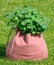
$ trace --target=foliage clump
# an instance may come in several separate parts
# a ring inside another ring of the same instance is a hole
[[[25,6],[20,9],[16,10],[15,10],[14,14],[11,13],[7,14],[8,19],[9,17],[10,22],[8,22],[8,25],[12,25],[13,28],[17,26],[17,27],[22,33],[27,34],[29,33],[34,34],[40,34],[45,30],[47,29],[48,25],[49,19],[41,13],[37,12],[34,8],[34,7],[29,6]]]

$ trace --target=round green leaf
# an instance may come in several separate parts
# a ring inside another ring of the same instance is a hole
[[[32,31],[32,34],[36,34],[36,32],[34,31]]]

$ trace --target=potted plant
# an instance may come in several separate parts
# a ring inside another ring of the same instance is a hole
[[[25,6],[17,10],[12,14],[8,14],[7,17],[9,18],[10,22],[8,22],[8,25],[11,25],[13,30],[14,28],[16,31],[13,38],[11,40],[8,44],[6,50],[6,56],[11,59],[18,60],[39,60],[46,59],[48,56],[48,52],[46,44],[43,38],[42,32],[43,32],[47,29],[49,20],[48,19],[48,18],[41,13],[37,12],[33,7],[29,6]]]

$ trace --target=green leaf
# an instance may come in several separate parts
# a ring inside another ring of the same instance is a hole
[[[34,31],[32,31],[32,34],[36,34],[36,32]]]
[[[9,14],[6,14],[6,18],[11,19],[15,16],[11,13],[7,13]]]
[[[22,29],[26,31],[26,27],[25,27]]]
[[[35,15],[32,15],[31,17],[34,22],[36,19]]]
[[[44,29],[47,29],[48,26],[46,25],[42,25],[43,30]]]
[[[34,9],[32,7],[28,6],[24,8],[29,12],[32,12]]]
[[[25,19],[25,22],[28,23],[32,23],[32,20],[30,19]]]
[[[18,16],[21,18],[23,18],[23,15],[20,13],[18,13]]]
[[[36,28],[39,29],[37,30],[41,32],[41,27]]]
[[[27,26],[28,29],[31,29],[31,26]]]
[[[25,15],[26,18],[31,18],[31,13],[27,13],[29,14]]]
[[[21,11],[21,13],[25,15],[26,14],[28,14],[28,9],[27,11],[24,7]]]
[[[22,20],[21,25],[25,25],[26,23],[27,22],[23,21]]]
[[[15,21],[18,21],[18,17],[15,17]]]

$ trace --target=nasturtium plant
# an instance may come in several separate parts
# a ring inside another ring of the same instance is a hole
[[[47,29],[49,21],[49,19],[41,13],[37,12],[35,8],[34,10],[34,7],[29,6],[25,6],[21,8],[14,11],[16,12],[7,14],[7,18],[9,18],[8,26],[9,25],[13,24],[12,25],[12,27],[15,29],[14,27],[17,27],[21,32],[25,34],[30,34],[28,33],[33,34],[40,34],[45,30]]]

